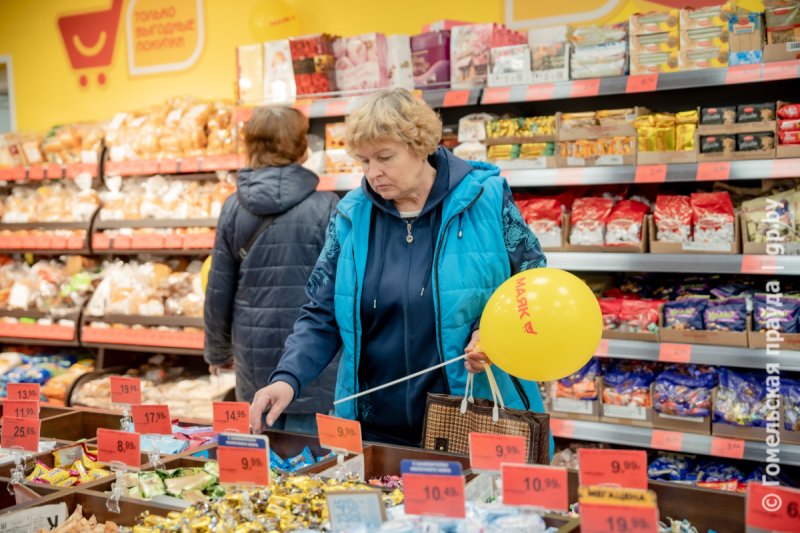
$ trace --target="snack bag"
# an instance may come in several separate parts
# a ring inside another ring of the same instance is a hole
[[[784,409],[784,421],[785,429],[789,431],[800,431],[800,381],[786,378],[781,378],[780,385],[780,390],[782,397],[782,401]]]
[[[519,208],[527,224],[539,240],[541,247],[561,247],[562,225],[562,205],[560,201],[554,198],[540,198],[536,199],[521,200],[517,202]]]
[[[617,330],[620,326],[620,321],[621,307],[623,300],[619,298],[599,298],[598,303],[601,310],[604,330]]]
[[[741,471],[733,465],[728,463],[713,459],[698,459],[686,478],[686,481],[695,484],[700,487],[707,488],[711,488],[733,492],[738,491],[740,486],[744,483],[745,478]]]
[[[657,240],[661,242],[691,242],[692,234],[692,210],[689,197],[685,196],[674,196],[658,195],[656,199],[656,204],[654,214],[654,221],[657,232]]]
[[[711,407],[711,391],[716,385],[717,378],[715,368],[697,365],[672,365],[656,377],[653,398],[653,406],[656,411],[670,416],[698,417],[709,416]]]
[[[763,372],[739,373],[724,367],[719,370],[719,385],[714,406],[714,422],[735,425],[745,426],[766,427],[769,410],[766,404],[766,388],[765,384],[766,376]]]
[[[691,193],[691,203],[693,214],[694,236],[694,242],[702,242],[706,243],[717,242],[734,242],[734,229],[735,217],[732,203],[728,192],[714,192],[710,193]]]
[[[600,365],[598,359],[593,357],[588,363],[577,372],[567,377],[551,383],[551,387],[550,394],[552,398],[559,398],[590,401],[597,401],[596,377],[600,374]]]
[[[648,407],[653,407],[650,395],[650,385],[656,376],[645,366],[624,364],[613,364],[604,377],[603,402],[610,405]]]
[[[769,329],[775,330],[784,333],[798,333],[798,317],[800,314],[800,299],[796,296],[785,296],[779,297],[775,294],[769,295],[765,293],[756,293],[753,299],[754,308],[753,313],[754,327],[755,331],[761,331]],[[776,298],[781,305],[776,305],[770,302],[771,298]]]
[[[780,108],[777,112],[778,116],[784,119],[800,119],[800,104],[787,104]]]
[[[623,299],[621,303],[620,312],[620,331],[640,333],[657,333],[658,329],[659,305],[663,304],[664,300],[653,300]]]
[[[606,225],[613,205],[613,200],[605,198],[579,198],[574,201],[571,217],[570,243],[574,245],[603,245],[604,241]]]
[[[656,480],[677,481],[684,481],[695,458],[695,456],[659,451],[657,457],[648,467],[648,478]]]
[[[703,320],[706,330],[742,332],[746,331],[747,314],[746,297],[732,297],[718,300],[710,300],[707,307],[703,312]]]
[[[649,211],[647,204],[634,200],[623,200],[614,206],[608,219],[605,241],[607,245],[637,245],[641,242],[642,234],[642,226],[645,214]]]
[[[670,302],[666,302],[664,306],[664,325],[669,328],[683,330],[704,330],[703,314],[708,304],[709,296],[693,296]]]

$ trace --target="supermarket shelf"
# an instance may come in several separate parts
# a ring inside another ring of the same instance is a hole
[[[186,234],[143,234],[127,235],[119,234],[115,236],[95,232],[92,236],[92,250],[96,253],[110,253],[118,255],[131,255],[147,253],[177,255],[198,255],[209,254],[213,248],[216,234],[213,230],[213,232]],[[181,227],[186,226],[185,222]]]
[[[83,317],[83,323],[92,322],[99,322],[129,324],[184,327],[198,327],[202,328],[204,325],[204,319],[200,318],[181,316],[153,316],[131,315],[110,315],[94,316],[85,314]]]
[[[111,248],[107,249],[95,249],[93,253],[98,254],[129,255],[149,254],[156,255],[210,255],[212,252],[212,248],[203,248],[189,249],[183,248],[179,249],[163,248],[143,248],[139,249],[135,248],[129,249],[118,249]]]
[[[74,178],[84,172],[88,172],[93,178],[98,176],[98,164],[74,164],[60,165],[54,164],[52,165],[42,165],[20,166],[0,168],[0,181],[39,180],[46,179],[51,179]]]
[[[218,156],[208,156],[193,158],[181,158],[165,160],[144,160],[117,162],[105,160],[103,172],[105,176],[114,175],[124,176],[135,175],[170,174],[190,174],[204,172],[213,172],[219,170],[235,170],[246,166],[244,153]]]
[[[81,309],[73,310],[61,318],[73,321],[74,326],[64,326],[56,324],[57,320],[37,310],[0,309],[0,317],[26,318],[39,319],[47,317],[53,319],[54,325],[43,325],[36,323],[12,323],[0,322],[0,343],[9,344],[28,344],[58,346],[79,346],[79,339],[76,333],[81,315]]]
[[[490,88],[484,89],[481,101],[482,105],[516,102],[551,100],[648,92],[718,86],[742,83],[765,82],[800,77],[800,60],[778,62],[681,72],[575,80],[540,84]]]
[[[216,227],[218,222],[218,218],[203,218],[201,219],[152,219],[130,220],[97,220],[94,227],[95,230],[104,229],[133,228],[174,228],[197,227]],[[0,230],[4,229],[0,224]]]
[[[784,350],[780,350],[779,355],[767,354],[766,350],[739,347],[691,344],[690,358],[686,363],[735,367],[751,368],[763,370],[767,364],[779,364],[781,369],[785,371],[800,371],[800,352]],[[666,356],[661,358],[662,346],[669,347],[670,343],[651,342],[613,339],[604,339],[601,344],[604,354],[599,350],[597,354],[612,358],[654,361],[667,360]]]
[[[116,343],[102,343],[81,341],[80,346],[88,348],[123,351],[173,354],[178,355],[199,356],[203,357],[203,349],[182,348],[166,346],[157,346]]]
[[[749,255],[655,254],[617,253],[547,252],[548,267],[571,271],[633,272],[645,271],[650,272],[736,274],[744,273],[766,275],[800,275],[800,256],[765,256]]]
[[[652,448],[653,429],[607,423],[573,420],[551,419],[551,428],[555,437],[571,438],[636,447]],[[680,452],[694,454],[711,455],[712,439],[721,437],[683,433]],[[743,459],[762,463],[766,461],[767,455],[767,446],[765,442],[749,441],[744,441],[744,454]],[[780,444],[780,461],[782,465],[793,465],[800,466],[800,446],[785,444]]]

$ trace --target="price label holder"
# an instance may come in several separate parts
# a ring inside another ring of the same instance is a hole
[[[510,505],[560,511],[568,511],[569,506],[567,469],[563,467],[539,465],[515,464],[502,464],[502,479],[503,501],[504,505]]]
[[[17,484],[24,484],[26,481],[25,472],[28,468],[28,461],[31,461],[31,469],[35,463],[32,453],[25,454],[21,446],[15,446],[10,449],[15,466],[11,471],[11,475],[8,485],[8,490],[11,496],[15,496],[14,485]]]
[[[445,461],[433,461],[401,460],[401,474],[403,479],[405,498],[405,510],[407,514],[436,517],[465,518],[465,485],[460,463]]]
[[[133,421],[130,415],[129,410],[131,405],[135,405],[142,404],[141,393],[141,381],[136,378],[131,378],[119,376],[110,376],[111,399],[112,403],[116,403],[125,406],[123,410],[123,416],[120,422],[122,431],[127,431],[132,427]]]
[[[41,425],[41,420],[35,419],[16,418],[7,416],[4,416],[0,438],[0,447],[10,449],[14,447],[19,447],[23,450],[38,453],[39,440]]]
[[[470,465],[474,473],[485,473],[493,475],[500,474],[502,463],[517,464],[526,464],[526,454],[525,441],[523,437],[478,433],[469,433],[469,445]]]
[[[131,405],[132,412],[133,424],[136,431],[146,435],[150,443],[150,448],[147,452],[149,461],[156,469],[161,468],[165,468],[160,456],[159,445],[163,435],[167,435],[172,436],[172,427],[169,413],[169,409],[167,405]]]
[[[364,525],[367,531],[374,531],[380,528],[381,524],[387,520],[385,507],[382,501],[382,491],[377,489],[368,489],[362,490],[349,489],[327,493],[326,497],[331,525],[332,533],[342,533],[355,530]]]
[[[213,412],[213,431],[218,432],[233,432],[241,434],[250,434],[249,413],[249,404],[245,402],[212,402]]]
[[[37,383],[7,383],[7,398],[14,400],[35,400],[37,403],[37,412],[40,411],[39,401],[40,399],[40,385]]]
[[[781,533],[792,533],[800,531],[800,490],[782,486],[768,486],[753,481],[747,484],[745,526],[747,533],[766,531]]]
[[[579,478],[581,486],[589,486],[612,485],[625,488],[646,490],[648,486],[647,467],[647,453],[643,450],[628,450],[588,449],[579,449]]]
[[[118,431],[98,427],[97,434],[98,463],[107,464],[115,474],[116,480],[112,485],[111,495],[106,503],[108,510],[115,513],[120,513],[119,501],[125,498],[125,484],[122,477],[129,471],[138,472],[141,468],[141,461],[140,448],[141,438],[140,434],[123,431]]]
[[[334,472],[334,476],[338,481],[343,481],[345,476],[344,461],[345,457],[348,452],[359,455],[363,453],[361,430],[359,422],[318,414],[316,416],[320,446],[331,450],[337,457],[337,465]]]
[[[256,486],[268,486],[270,481],[269,476],[269,441],[267,437],[262,435],[244,435],[236,433],[221,433],[219,436],[217,453],[220,475],[219,479],[221,484],[231,486],[238,490],[242,491],[242,498],[243,514],[247,517],[253,517],[254,510],[249,495]]]
[[[5,416],[9,416],[17,418],[34,419],[39,419],[39,409],[38,402],[34,400],[10,400],[8,399],[3,402],[3,413]]]
[[[588,487],[580,486],[578,490],[578,498],[581,513],[580,520],[581,533],[659,533],[659,517],[656,494],[650,490],[630,489],[592,486]]]

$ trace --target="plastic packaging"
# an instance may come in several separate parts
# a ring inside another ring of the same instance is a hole
[[[715,368],[697,365],[673,365],[662,372],[656,377],[653,398],[653,406],[656,411],[670,416],[698,417],[709,416],[711,407],[711,391],[716,384],[717,378]]]
[[[604,198],[579,198],[574,201],[571,219],[570,244],[577,245],[603,245],[604,241],[606,226],[613,204],[613,200]]]

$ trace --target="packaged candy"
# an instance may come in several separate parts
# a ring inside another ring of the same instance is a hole
[[[732,297],[718,300],[710,300],[707,307],[703,312],[703,321],[706,330],[741,332],[746,331],[747,311],[746,299],[743,297]]]
[[[657,333],[658,329],[659,306],[665,303],[663,300],[643,300],[623,299],[620,308],[620,331],[624,331],[638,333]]]
[[[798,317],[800,314],[800,299],[796,296],[779,296],[775,294],[756,293],[753,302],[754,306],[753,315],[755,331],[761,331],[770,329],[784,333],[798,333]]]
[[[166,495],[166,487],[160,476],[155,472],[141,472],[138,476],[138,487],[142,498],[149,499],[156,495]]]
[[[664,325],[669,328],[683,330],[704,330],[703,315],[709,301],[709,296],[691,296],[683,299],[664,303]]]
[[[795,119],[793,120],[779,120],[779,124],[778,126],[779,130],[786,131],[795,131],[800,130],[800,119]]]
[[[27,480],[32,481],[41,480],[44,475],[48,473],[51,469],[44,464],[37,460],[34,466],[34,468],[31,474],[27,476]]]
[[[617,330],[620,326],[620,321],[621,307],[623,300],[619,298],[600,298],[597,300],[601,310],[603,321],[603,330]]]
[[[766,151],[773,150],[775,146],[775,134],[772,132],[761,132],[759,133],[751,133],[739,134],[737,137],[737,147],[738,151]]]
[[[715,242],[734,242],[734,226],[735,218],[732,204],[728,192],[713,192],[711,193],[691,193],[691,201],[693,216],[693,224],[694,242],[710,243]]]
[[[786,378],[781,378],[780,385],[780,390],[782,397],[782,402],[784,409],[784,421],[785,429],[789,431],[800,431],[800,381]]]
[[[52,453],[54,457],[54,464],[56,468],[71,465],[77,460],[81,460],[84,453],[84,444],[82,443],[71,445],[55,449]]]
[[[516,201],[519,209],[530,229],[538,239],[542,247],[560,247],[562,235],[562,203],[558,200],[554,198],[536,198]]]
[[[351,37],[334,39],[332,48],[335,58],[335,76],[337,88],[342,91],[353,91],[389,87],[388,60],[388,47],[386,37],[383,33],[374,32]]]
[[[638,245],[641,241],[641,233],[644,217],[648,210],[648,205],[634,200],[623,200],[614,206],[608,218],[605,242],[608,245]]]
[[[486,139],[487,135],[488,121],[492,121],[495,116],[487,113],[476,113],[467,115],[459,119],[458,130],[458,142],[462,143],[469,141],[480,141]]]
[[[314,464],[315,460],[313,455],[307,446],[301,454],[295,457],[291,458],[286,461],[287,466],[287,470],[297,470],[305,467]]]
[[[472,141],[459,144],[458,146],[453,149],[453,154],[462,159],[469,161],[487,161],[487,149],[485,145],[479,142]]]
[[[614,363],[604,375],[603,402],[610,405],[648,407],[652,407],[650,391],[650,385],[655,379],[653,372],[643,365],[639,366]]]
[[[700,136],[700,153],[730,152],[734,152],[736,147],[736,136],[721,134],[722,135]]]
[[[692,210],[689,197],[683,196],[674,196],[658,195],[656,199],[656,204],[654,212],[654,221],[657,231],[657,240],[663,242],[691,242]]]
[[[603,245],[607,221],[613,205],[613,200],[604,198],[577,198],[573,204],[573,209],[571,217],[570,243],[574,245]]]
[[[780,108],[777,112],[778,116],[785,119],[800,119],[800,104],[787,104]]]
[[[781,131],[778,133],[781,143],[782,144],[800,144],[800,131]]]
[[[740,105],[738,106],[737,123],[762,122],[775,121],[775,103]]]
[[[450,29],[440,31],[433,31],[412,36],[411,43],[413,72],[415,87],[423,90],[444,88],[450,80],[450,54],[451,50],[450,41]]]
[[[766,390],[765,381],[767,376],[763,373],[739,373],[724,367],[719,370],[719,385],[714,407],[714,422],[734,425],[747,426],[765,427],[769,410],[766,405]]]
[[[760,465],[745,479],[745,485],[751,481],[761,483],[763,483],[765,479],[773,484],[776,483],[782,486],[794,488],[798,486],[796,482],[790,478],[783,472],[781,472],[776,476],[768,474],[765,465]]]
[[[711,391],[716,385],[716,370],[711,367],[696,365],[672,365],[656,377],[653,398],[653,406],[655,410],[666,415],[690,417],[698,417],[709,416],[711,408]]]
[[[517,159],[519,156],[520,145],[516,144],[506,144],[504,145],[494,145],[489,147],[487,153],[487,159],[492,160],[506,160]]]
[[[686,477],[686,481],[690,481],[700,487],[709,488],[713,488],[730,491],[737,491],[740,483],[744,483],[745,477],[741,471],[736,467],[729,463],[713,459],[698,459],[689,473]]]
[[[657,457],[648,467],[648,478],[656,480],[679,481],[685,480],[689,472],[689,470],[696,456],[659,451]]]
[[[589,362],[577,372],[567,377],[551,383],[551,389],[550,393],[552,398],[561,398],[579,400],[597,400],[596,378],[600,373],[600,365],[598,359],[593,357]]]
[[[724,106],[722,107],[701,108],[700,124],[705,125],[711,125],[732,124],[736,123],[736,106]]]
[[[795,230],[797,221],[793,200],[796,192],[791,190],[770,196],[757,198],[742,202],[742,209],[747,224],[748,236],[749,241],[763,243],[770,242],[767,238],[767,232],[771,231],[773,236],[771,242],[790,242],[796,240]]]
[[[676,137],[675,142],[675,150],[680,151],[684,151],[688,150],[691,151],[695,149],[695,138],[696,124],[678,124],[675,129],[675,133]]]

